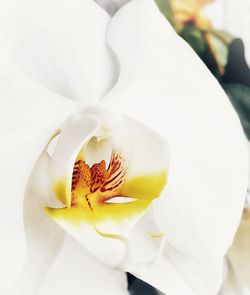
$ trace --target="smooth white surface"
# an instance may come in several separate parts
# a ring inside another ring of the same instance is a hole
[[[111,47],[117,55],[120,63],[120,76],[116,85],[103,101],[103,105],[108,106],[112,109],[131,116],[153,128],[166,137],[169,143],[171,157],[169,182],[167,198],[160,198],[156,216],[169,244],[182,254],[193,258],[201,268],[192,279],[192,294],[215,294],[219,287],[222,273],[221,260],[231,243],[239,221],[244,202],[248,179],[248,153],[243,132],[237,116],[228,99],[215,79],[189,46],[177,36],[171,27],[160,13],[154,2],[150,0],[136,0],[129,3],[118,11],[110,23],[107,35],[108,41]],[[210,260],[213,265],[206,274],[207,284],[199,284],[199,280],[205,279],[202,270],[205,265],[199,263],[205,259]],[[181,294],[189,291],[176,282],[176,292]],[[166,274],[172,271],[167,264],[161,270]],[[169,293],[168,284],[164,282],[164,292]],[[159,276],[153,280],[155,285],[159,287]],[[183,280],[181,271],[175,280]],[[183,261],[183,268],[188,262],[191,270],[191,261]],[[134,273],[139,275],[141,271],[134,268]]]
[[[75,111],[75,106],[70,100],[66,100],[41,87],[30,80],[1,52],[0,57],[0,101],[1,105],[0,116],[0,131],[1,135],[0,158],[1,173],[0,177],[2,193],[1,195],[0,230],[1,241],[0,264],[1,287],[11,286],[17,278],[22,266],[24,260],[26,247],[23,224],[23,202],[24,194],[27,182],[34,165],[50,138],[67,116],[71,112]]]
[[[68,237],[56,262],[48,274],[48,279],[38,295],[70,295],[68,294],[80,295],[84,294],[95,295],[105,294],[110,295],[128,295],[127,286],[127,278],[125,274],[116,270],[106,267],[74,240],[70,237]]]
[[[63,96],[73,99],[80,100],[78,99],[96,101],[102,97],[112,86],[116,78],[115,71],[115,65],[105,42],[105,37],[106,27],[110,19],[107,13],[102,9],[92,0],[46,0],[42,1],[36,0],[10,0],[8,1],[0,0],[0,40],[2,40],[2,45],[14,63],[31,79],[45,87]]]
[[[43,152],[36,165],[28,182],[25,194],[23,206],[24,222],[27,245],[25,261],[21,275],[16,286],[16,294],[35,294],[44,281],[48,270],[54,262],[59,253],[64,240],[65,233],[48,217],[43,209],[49,204],[53,204],[56,206],[60,205],[52,196],[48,175],[50,170],[50,158],[46,152]]]

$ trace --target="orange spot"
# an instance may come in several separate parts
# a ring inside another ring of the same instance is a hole
[[[91,168],[91,192],[94,192],[99,189],[104,182],[105,182],[108,177],[108,173],[106,169],[106,164],[104,160],[103,159],[100,163],[94,164]]]
[[[90,187],[91,183],[91,171],[89,165],[84,162],[85,161],[80,160],[79,161],[75,163],[73,172],[72,181],[72,191],[73,191],[79,186],[81,186]]]
[[[108,170],[108,177],[104,184],[103,184],[101,188],[101,192],[110,191],[121,189],[121,188],[124,183],[126,174],[126,170],[124,166],[124,160],[121,155],[118,151],[113,151],[110,162]]]
[[[106,169],[106,164],[104,160],[100,162],[95,164],[91,167],[82,160],[77,161],[74,166],[72,178],[72,183],[71,206],[76,207],[80,206],[79,200],[83,200],[83,197],[91,208],[91,203],[90,201],[91,195],[97,192],[100,199],[104,202],[117,194],[121,189],[125,181],[126,171],[124,167],[124,161],[120,153],[116,151],[113,151],[111,157],[108,169]]]

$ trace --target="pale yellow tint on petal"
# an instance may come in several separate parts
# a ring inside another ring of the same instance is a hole
[[[163,171],[157,174],[146,175],[144,176],[139,176],[128,179],[125,183],[122,189],[122,195],[129,197],[135,198],[146,201],[146,200],[151,201],[156,198],[159,197],[167,182],[167,173],[164,169]]]
[[[93,206],[93,211],[89,210],[87,207],[83,208],[71,207],[73,208],[60,208],[56,209],[52,208],[46,208],[46,212],[52,219],[57,220],[59,219],[64,220],[76,226],[80,226],[83,223],[88,223],[93,224],[109,220],[114,220],[121,223],[125,219],[130,218],[143,212],[150,204],[150,202],[138,201],[129,203],[123,204],[105,204],[105,203]]]
[[[64,220],[76,226],[80,226],[83,222],[93,223],[94,217],[93,213],[89,210],[75,207],[76,208],[61,208],[57,209],[53,208],[46,208],[45,210],[46,212],[49,216],[50,217],[55,220]]]
[[[66,180],[60,180],[56,182],[53,186],[53,191],[57,199],[60,201],[65,205],[68,205],[66,204],[70,203],[66,195]]]
[[[150,201],[146,201],[136,200],[136,201],[128,203],[122,203],[116,204],[104,203],[97,207],[96,214],[96,219],[95,219],[98,223],[103,221],[114,220],[118,222],[122,222],[126,219],[131,218],[137,215],[142,213],[150,205]]]

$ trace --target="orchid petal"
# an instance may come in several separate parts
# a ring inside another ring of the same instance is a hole
[[[160,13],[153,0],[134,0],[119,10],[110,23],[107,33],[108,43],[117,55],[120,66],[120,76],[116,85],[102,102],[103,106],[108,107],[112,110],[129,116],[144,123],[157,131],[168,140],[171,157],[171,165],[167,189],[168,195],[156,200],[156,215],[159,227],[166,235],[167,242],[178,251],[198,261],[205,258],[209,261],[220,261],[225,254],[231,242],[239,220],[247,187],[248,169],[248,154],[244,136],[239,120],[228,99],[215,79],[189,46],[183,40],[178,37],[170,25]],[[216,285],[204,285],[205,292],[211,293],[216,291]],[[211,267],[211,276],[215,275]]]
[[[129,239],[130,243],[129,244],[130,247],[126,254],[126,256],[123,260],[123,264],[122,267],[128,272],[133,271],[134,267],[142,267],[146,265],[148,267],[152,267],[162,253],[163,249],[165,245],[165,233],[161,232],[156,223],[153,211],[153,206],[151,206],[144,215],[138,222],[131,231]]]
[[[106,267],[94,257],[78,243],[72,238],[68,237],[65,242],[58,258],[48,274],[47,279],[39,294],[40,295],[65,295],[72,294],[79,295],[83,294],[99,295],[100,293],[112,295],[128,295],[127,288],[127,282],[125,273]]]
[[[111,112],[99,107],[90,107],[68,119],[62,126],[60,136],[53,153],[51,166],[52,176],[52,185],[54,189],[55,196],[64,204],[65,208],[47,208],[48,215],[53,219],[93,254],[106,264],[112,266],[120,266],[123,262],[123,258],[133,252],[130,242],[130,234],[135,225],[147,211],[153,200],[159,197],[167,182],[168,166],[168,151],[165,141],[157,134],[145,126],[127,117],[118,116]],[[150,238],[150,228],[144,230],[144,235]]]
[[[0,58],[0,65],[1,69],[0,76],[1,109],[0,120],[0,131],[4,141],[0,148],[1,180],[2,195],[1,196],[2,203],[0,215],[1,232],[0,259],[0,270],[1,282],[0,289],[12,287],[20,275],[25,257],[26,247],[23,219],[23,199],[28,181],[33,168],[37,160],[51,137],[69,114],[75,110],[75,104],[68,100],[62,98],[40,87],[31,81],[19,71],[13,63],[1,51]],[[38,201],[32,205],[37,206],[40,201]]]
[[[114,63],[105,43],[105,32],[109,17],[106,12],[99,7],[94,1],[90,0],[41,1],[27,0],[22,1],[14,0],[1,3],[0,18],[0,38],[3,42],[3,46],[13,61],[26,75],[43,86],[63,96],[73,99],[83,98],[85,101],[94,102],[104,95],[110,88],[114,82],[116,69]]]
[[[219,294],[222,295],[234,295],[238,294],[245,295],[249,294],[250,290],[250,276],[249,272],[250,264],[250,213],[249,209],[245,209],[243,216],[232,245],[227,254],[225,261],[225,269],[224,280],[222,288]]]
[[[45,150],[41,156],[33,171],[27,185],[24,202],[24,223],[27,242],[26,258],[25,261],[21,276],[13,292],[17,292],[12,294],[21,294],[32,295],[37,292],[42,284],[49,268],[50,268],[57,256],[64,241],[64,233],[61,228],[56,225],[44,212],[44,208],[49,205],[59,206],[56,200],[52,197],[48,175],[49,175],[50,163],[51,160]]]
[[[222,260],[217,259],[213,260],[207,259],[205,258],[198,260],[183,254],[174,248],[167,242],[166,242],[163,255],[155,263],[148,265],[142,265],[128,269],[128,271],[133,273],[134,275],[155,287],[164,294],[179,294],[192,295],[201,294],[208,295],[217,293],[218,287],[221,282],[221,276]]]
[[[126,262],[123,266],[125,270],[132,273],[137,277],[156,287],[160,291],[165,292],[161,294],[180,294],[185,293],[185,295],[203,294],[206,295],[212,294],[210,290],[217,290],[221,282],[221,272],[223,260],[221,259],[216,259],[202,258],[198,260],[191,256],[186,255],[177,250],[167,241],[167,233],[161,233],[157,225],[153,222],[155,219],[153,209],[149,214],[139,221],[133,230],[130,239],[130,241],[133,246],[133,252],[131,256],[126,258]],[[155,233],[155,239],[149,239],[149,235],[145,236],[145,231],[141,228],[146,226],[148,230],[150,227],[150,233]],[[151,256],[151,261],[145,264],[144,253],[147,253],[147,258]],[[137,255],[136,260],[134,259],[133,255]],[[141,250],[143,244],[144,251]],[[157,248],[159,252],[155,252]]]
[[[176,247],[189,252],[194,254],[198,249],[193,247],[196,242],[200,245],[212,236],[218,238],[218,242],[215,246],[211,240],[206,247],[201,247],[205,253],[215,253],[223,255],[232,239],[232,233],[236,229],[243,205],[248,179],[248,154],[244,135],[237,116],[220,86],[189,46],[181,39],[177,35],[161,14],[153,1],[135,0],[121,9],[111,21],[108,31],[108,40],[118,57],[121,64],[121,75],[117,84],[108,96],[103,100],[102,104],[120,113],[124,113],[154,128],[168,140],[171,156],[171,164],[169,182],[170,197],[157,199],[167,202],[167,206],[163,206],[167,220],[164,221],[167,231]],[[190,231],[183,232],[181,236],[177,230],[181,226],[180,218],[186,221],[181,224],[194,232],[201,233],[202,228],[204,233],[190,242]],[[135,24],[133,28],[126,25],[128,15]],[[194,222],[202,219],[210,222]],[[170,229],[175,223],[174,232]],[[174,211],[178,212],[174,218]],[[212,221],[208,216],[213,216]],[[133,52],[132,58],[129,52]],[[240,177],[237,171],[241,171]]]

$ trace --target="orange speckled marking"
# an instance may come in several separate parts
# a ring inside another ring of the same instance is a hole
[[[95,164],[91,167],[82,160],[77,161],[74,166],[72,178],[72,182],[71,207],[81,207],[81,200],[85,198],[84,202],[86,201],[90,209],[93,210],[90,198],[91,198],[91,195],[97,192],[100,196],[99,201],[104,202],[112,197],[121,190],[122,186],[124,183],[126,174],[126,170],[124,166],[124,161],[120,153],[116,151],[113,151],[108,169],[106,169],[106,164],[104,160],[100,162]]]

